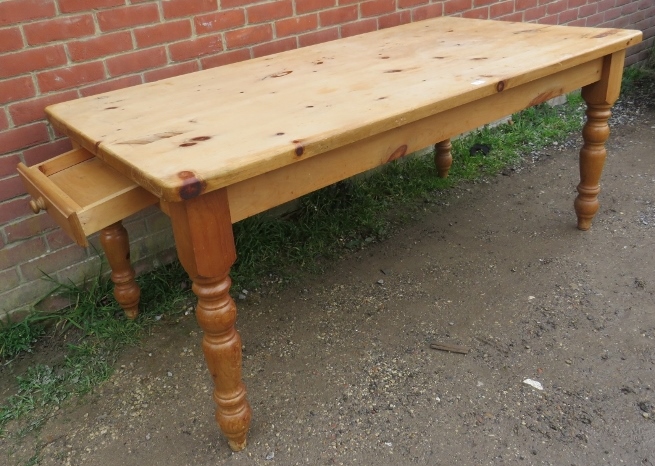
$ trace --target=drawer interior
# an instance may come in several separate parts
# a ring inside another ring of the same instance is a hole
[[[69,235],[74,241],[83,246],[88,246],[87,236],[100,230],[105,227],[158,202],[158,198],[98,159],[84,149],[78,148],[35,166],[27,167],[22,163],[18,165],[18,170],[32,199],[30,203],[33,211],[46,210]]]

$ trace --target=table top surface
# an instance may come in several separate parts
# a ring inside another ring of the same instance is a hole
[[[157,196],[170,201],[183,200],[311,157],[402,125],[615,52],[641,41],[641,31],[585,28],[440,17],[334,41],[50,106],[46,111],[53,125],[104,161]]]

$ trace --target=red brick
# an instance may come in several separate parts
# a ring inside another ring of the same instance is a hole
[[[63,13],[73,13],[83,11],[88,11],[97,9],[121,6],[125,5],[125,0],[58,0],[60,11]]]
[[[375,16],[379,16],[383,14],[388,13],[395,11],[395,0],[371,0],[360,3],[360,11],[363,18],[368,17]]]
[[[638,10],[638,3],[633,2],[622,6],[621,10],[621,14],[624,15],[628,15],[633,13]]]
[[[297,39],[294,37],[289,37],[287,38],[263,44],[253,47],[253,57],[257,57],[269,55],[297,48]]]
[[[280,38],[287,37],[287,36],[294,35],[316,29],[318,26],[318,15],[314,14],[308,14],[310,15],[298,16],[278,21],[275,24],[276,36]]]
[[[616,0],[600,0],[598,3],[598,8],[599,12],[601,11],[605,11],[609,9],[614,7],[616,3]]]
[[[168,46],[171,58],[174,61],[183,61],[206,55],[219,53],[223,51],[223,45],[220,33],[215,35],[206,36],[196,39],[175,43]]]
[[[429,3],[429,0],[398,0],[397,3],[399,8],[407,8],[415,6]]]
[[[477,8],[483,6],[487,6],[496,2],[498,0],[474,0],[473,5],[473,7]]]
[[[20,285],[20,277],[18,273],[18,269],[19,268],[16,267],[0,272],[0,294],[8,291],[12,290]],[[0,240],[0,249],[4,243]]]
[[[539,6],[541,7],[531,8],[529,9],[524,11],[524,20],[527,21],[532,21],[536,20],[545,16],[546,8],[545,6]]]
[[[550,15],[556,14],[566,10],[567,8],[567,1],[569,0],[558,0],[558,1],[551,3],[547,5],[547,14]]]
[[[597,8],[597,3],[593,3],[588,5],[580,7],[579,12],[579,17],[585,17],[590,16],[594,14],[598,11]]]
[[[41,278],[46,274],[52,274],[72,264],[86,259],[86,250],[76,245],[71,245],[61,249],[50,251],[46,254],[20,264],[21,275],[28,280],[35,280]]]
[[[570,9],[577,8],[587,4],[589,0],[568,0],[567,8]],[[632,1],[630,0],[626,0],[627,2]]]
[[[67,246],[75,244],[73,240],[61,229],[57,229],[48,233],[45,235],[47,244],[50,250],[56,250],[61,249]]]
[[[20,31],[18,27],[8,28],[0,29],[0,53],[2,53],[17,50],[23,48],[23,40]]]
[[[444,5],[444,15],[450,15],[470,9],[472,5],[472,0],[446,0],[443,5]]]
[[[206,13],[212,11],[216,11],[218,8],[217,0],[195,0],[191,1],[187,0],[170,0],[162,2],[163,12],[166,19],[195,15],[201,13]],[[224,8],[229,6],[221,2]]]
[[[411,12],[407,10],[379,17],[378,20],[378,26],[380,29],[392,27],[411,22]]]
[[[611,21],[621,16],[621,8],[613,8],[606,11],[605,10],[604,21]]]
[[[49,105],[74,99],[78,97],[77,91],[72,90],[66,92],[53,94],[28,100],[13,104],[8,107],[13,122],[17,127],[35,121],[45,119],[44,108]]]
[[[80,93],[82,97],[85,97],[99,94],[140,84],[143,82],[140,76],[136,75],[133,75],[110,80],[106,80],[98,84],[87,86],[80,88]]]
[[[134,35],[139,48],[144,48],[164,43],[173,42],[191,37],[192,33],[191,22],[187,19],[183,20],[163,23],[134,30]]]
[[[0,78],[10,77],[35,71],[63,65],[67,63],[67,59],[63,45],[53,45],[49,46],[29,49],[9,54],[0,55]]]
[[[333,40],[339,38],[339,31],[337,27],[326,29],[322,29],[315,32],[310,33],[299,36],[298,39],[299,46],[302,47],[308,46]]]
[[[502,16],[507,15],[514,12],[514,0],[509,0],[507,1],[499,2],[489,7],[490,11],[490,18],[496,18]]]
[[[156,3],[128,6],[102,11],[97,13],[98,24],[103,32],[154,23],[159,21],[159,12]]]
[[[377,21],[373,18],[367,19],[345,24],[341,26],[341,37],[348,37],[364,33],[373,31],[377,29]]]
[[[154,70],[144,73],[145,82],[151,82],[194,72],[199,70],[198,62],[194,60],[189,62],[181,63]]]
[[[567,24],[577,19],[578,17],[578,11],[574,9],[575,10],[568,10],[563,12],[559,14],[558,20],[558,24]]]
[[[523,22],[523,12],[516,12],[498,18],[499,20],[511,22]]]
[[[296,0],[296,14],[302,14],[318,10],[321,10],[333,7],[336,5],[336,0]]]
[[[11,155],[5,155],[0,157],[0,177],[6,177],[16,173],[16,168],[17,164],[21,161],[15,153]]]
[[[546,16],[538,20],[537,23],[542,24],[547,24],[556,25],[558,22],[558,16],[556,15],[552,15],[550,16]]]
[[[640,10],[649,8],[650,7],[652,8],[653,5],[652,0],[640,0],[639,3],[639,8]]]
[[[29,198],[27,196],[0,203],[0,224],[5,224],[16,219],[34,214],[29,206]]]
[[[226,9],[234,7],[257,3],[261,1],[262,0],[221,0],[221,7],[222,9]]]
[[[293,6],[291,0],[280,0],[249,7],[246,10],[249,24],[261,23],[292,16],[293,14]]]
[[[8,243],[12,243],[18,241],[28,239],[37,235],[45,231],[57,228],[57,224],[50,215],[44,213],[40,213],[42,214],[29,216],[21,221],[8,225],[4,228]]]
[[[53,157],[64,153],[72,149],[72,144],[68,138],[62,138],[39,145],[23,151],[23,158],[26,165],[31,166],[41,163]]]
[[[26,24],[23,27],[24,34],[29,45],[37,45],[50,42],[93,35],[95,31],[95,27],[92,15],[86,14],[87,15],[69,16],[32,23]]]
[[[26,261],[33,257],[42,255],[46,253],[46,244],[42,238],[35,238],[14,244],[9,244],[0,250],[0,270],[4,270]],[[5,210],[6,204],[0,204],[0,212]]]
[[[128,53],[109,58],[105,61],[111,77],[132,73],[150,69],[160,67],[167,63],[166,50],[161,46]]]
[[[441,16],[443,13],[443,8],[442,4],[433,4],[416,8],[412,10],[412,20],[417,21]]]
[[[11,129],[0,133],[0,154],[4,154],[9,153],[31,146],[48,141],[49,136],[45,122],[37,123],[21,127]]]
[[[231,51],[220,54],[215,56],[205,57],[201,59],[201,63],[202,69],[207,69],[215,67],[247,60],[251,58],[250,51],[247,49],[241,49],[239,50]]]
[[[320,12],[319,15],[320,23],[322,27],[334,25],[354,21],[358,18],[358,9],[357,5],[352,5],[324,11]]]
[[[0,108],[0,132],[5,131],[9,126],[8,116],[6,112],[6,109],[2,108]]]
[[[25,194],[25,188],[23,183],[19,176],[16,173],[15,175],[0,179],[0,202],[8,200],[24,194]]]
[[[37,93],[34,87],[32,77],[27,76],[4,80],[0,81],[0,105],[32,97]]]
[[[37,81],[41,92],[44,93],[75,87],[99,81],[105,78],[105,70],[101,61],[84,63],[54,70],[42,72],[37,75]]]
[[[538,6],[538,1],[536,0],[516,0],[516,10],[524,10]],[[585,1],[586,3],[586,0],[582,0]]]
[[[226,32],[225,37],[228,49],[252,45],[255,44],[271,40],[273,36],[272,32],[272,28],[270,24],[264,24]]]
[[[194,20],[196,32],[198,34],[203,34],[225,30],[245,25],[245,11],[242,9],[233,9],[195,17]]]
[[[597,26],[602,23],[602,22],[604,18],[604,13],[601,12],[594,15],[590,16],[586,19],[586,26],[592,27]]]
[[[0,27],[7,25],[14,25],[32,20],[53,17],[56,12],[53,0],[11,0],[0,2]]]
[[[471,10],[465,11],[461,16],[465,18],[480,19],[490,19],[489,11],[489,7],[482,7],[480,8],[475,8]]]
[[[102,57],[122,52],[128,51],[133,49],[132,38],[130,31],[122,31],[120,32],[103,34],[97,37],[85,40],[70,42],[66,44],[70,56],[73,61],[85,61]]]
[[[585,26],[586,22],[586,20],[584,19],[579,19],[568,23],[568,26],[583,27]]]

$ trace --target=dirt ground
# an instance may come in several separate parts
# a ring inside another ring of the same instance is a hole
[[[577,180],[579,137],[536,154],[522,168],[479,183],[463,185],[425,200],[415,220],[384,242],[374,244],[332,265],[328,273],[304,278],[279,294],[250,293],[239,303],[238,325],[244,344],[243,374],[254,415],[247,449],[232,454],[214,423],[210,381],[199,346],[200,333],[191,313],[177,322],[156,328],[140,347],[125,352],[113,377],[92,394],[58,411],[37,435],[17,441],[0,440],[1,463],[24,464],[41,442],[42,465],[296,465],[402,465],[411,463],[429,465],[655,465],[655,111],[627,104],[615,120],[602,186],[601,207],[590,232],[577,231],[572,206]],[[463,345],[471,350],[466,355],[430,349],[433,342]],[[543,391],[524,383],[525,378],[541,382]]]

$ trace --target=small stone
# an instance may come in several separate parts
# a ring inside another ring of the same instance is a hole
[[[384,284],[384,280],[383,279],[379,279],[378,281],[377,279],[377,283],[378,285],[382,285]]]
[[[266,455],[265,459],[268,460],[273,460],[275,455],[275,453],[274,452],[270,452]]]
[[[572,365],[573,363],[574,362],[570,359],[568,359],[564,362],[568,365]]]

